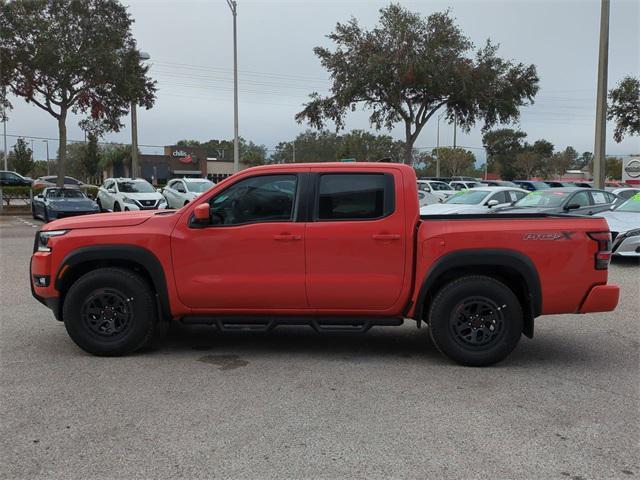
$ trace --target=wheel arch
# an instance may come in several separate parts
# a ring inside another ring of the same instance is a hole
[[[66,293],[76,280],[89,271],[105,267],[118,267],[132,270],[142,275],[153,289],[157,299],[158,310],[162,319],[169,319],[171,315],[167,285],[164,271],[158,258],[150,251],[142,247],[123,245],[96,245],[77,249],[67,255],[61,263],[56,273],[54,286],[60,293],[60,301],[58,306],[60,319]]]
[[[463,275],[472,274],[481,274],[500,280],[512,289],[522,304],[524,315],[524,324],[523,333],[531,339],[534,329],[534,318],[540,315],[542,310],[542,296],[539,275],[533,262],[528,256],[516,251],[504,249],[470,249],[453,252],[445,255],[434,262],[427,273],[423,281],[417,297],[413,318],[419,322],[424,319],[432,298],[439,289],[453,279]]]

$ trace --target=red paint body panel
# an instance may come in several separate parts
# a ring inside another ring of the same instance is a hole
[[[268,166],[247,169],[221,182],[194,201],[176,212],[141,211],[94,215],[58,220],[44,226],[43,230],[69,230],[65,235],[50,239],[52,253],[36,252],[32,258],[31,274],[51,275],[50,287],[34,287],[35,295],[41,298],[59,297],[54,284],[65,257],[81,247],[107,245],[130,245],[144,248],[156,256],[165,274],[171,316],[177,318],[192,314],[347,315],[412,316],[420,289],[434,263],[449,253],[479,249],[493,249],[516,252],[532,260],[540,280],[543,314],[568,313],[612,310],[617,302],[617,286],[606,286],[608,271],[595,269],[593,260],[598,244],[587,236],[587,232],[607,231],[607,222],[600,218],[552,218],[512,219],[501,218],[419,219],[415,172],[405,165],[378,163],[324,163]],[[394,177],[395,209],[392,214],[378,220],[317,222],[311,221],[262,223],[206,228],[193,228],[188,225],[194,209],[242,178],[269,173],[321,173],[325,172],[388,173]],[[568,237],[554,238],[556,232],[570,232]]]
[[[615,285],[599,285],[592,288],[586,298],[579,310],[580,313],[601,312],[613,311],[618,304],[620,291],[619,287]]]

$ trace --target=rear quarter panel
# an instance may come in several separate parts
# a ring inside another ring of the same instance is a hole
[[[542,314],[572,313],[577,311],[592,286],[607,283],[607,270],[596,270],[594,258],[598,245],[588,236],[586,232],[608,231],[608,225],[603,219],[588,217],[514,219],[502,218],[489,219],[485,217],[476,219],[424,219],[419,226],[416,269],[417,284],[413,299],[415,304],[419,288],[426,277],[432,264],[444,255],[458,251],[480,249],[503,249],[518,252],[529,258],[536,267],[540,279],[542,298]]]

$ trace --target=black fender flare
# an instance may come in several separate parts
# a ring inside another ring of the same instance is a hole
[[[128,245],[118,245],[106,244],[78,248],[67,255],[61,263],[55,277],[55,287],[60,293],[64,286],[65,272],[77,266],[87,262],[108,261],[112,260],[129,262],[146,270],[157,294],[158,307],[161,318],[167,319],[171,318],[168,291],[165,273],[159,260],[155,254],[143,247]]]
[[[505,267],[516,272],[522,277],[526,286],[530,309],[529,318],[525,318],[525,333],[528,337],[533,335],[533,319],[541,314],[542,308],[542,293],[538,272],[532,260],[522,253],[507,249],[465,249],[446,254],[435,261],[429,269],[424,279],[417,297],[416,306],[413,317],[419,322],[423,317],[423,309],[427,294],[430,289],[443,274],[455,268],[492,267]]]

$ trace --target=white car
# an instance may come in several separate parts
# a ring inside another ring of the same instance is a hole
[[[620,205],[612,208],[612,210],[597,214],[596,216],[604,217],[608,223],[612,238],[612,253],[616,256],[640,257],[640,193],[637,193]]]
[[[167,202],[168,208],[181,208],[215,185],[211,180],[200,178],[182,178],[170,180],[162,190],[162,194]]]
[[[640,193],[640,188],[625,187],[623,188],[618,188],[610,190],[610,192],[618,196],[622,200],[617,203],[622,203],[622,201],[625,201],[639,193]]]
[[[506,187],[481,187],[461,191],[441,204],[429,205],[420,209],[420,215],[427,215],[464,214],[480,214],[490,212],[492,208],[509,206],[514,202],[527,195],[529,192],[523,189]]]
[[[480,187],[484,186],[480,182],[472,181],[452,181],[448,183],[452,188],[453,189],[457,191],[462,190]]]
[[[442,202],[440,198],[428,192],[418,190],[419,208],[427,205],[436,204]]]
[[[167,203],[165,199],[150,183],[143,179],[138,178],[134,179],[130,178],[108,178],[99,189],[96,201],[101,211],[112,211],[116,212],[121,211],[146,210],[163,209],[167,208]]]
[[[430,193],[438,197],[443,201],[457,193],[450,185],[446,183],[441,181],[429,180],[418,180],[417,182],[418,190]]]

